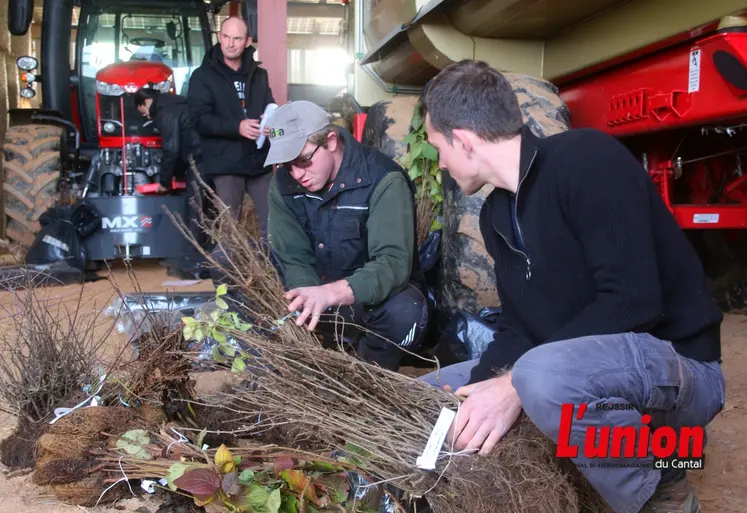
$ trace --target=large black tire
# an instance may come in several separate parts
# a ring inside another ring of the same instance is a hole
[[[28,249],[34,241],[36,235],[40,229],[39,218],[45,211],[56,204],[58,199],[57,185],[62,167],[62,158],[64,131],[58,127],[43,125],[22,125],[10,127],[6,132],[3,167],[4,173],[4,193],[6,224],[6,235],[11,245],[19,245],[24,249]]]
[[[468,197],[461,192],[452,180],[446,179],[444,183],[444,229],[442,234],[440,287],[438,304],[439,316],[443,320],[448,320],[458,309],[475,313],[484,307],[500,305],[496,290],[493,262],[486,250],[479,228],[479,213],[486,197],[493,190],[493,186],[485,186],[477,193]],[[506,77],[516,93],[522,112],[524,121],[539,138],[567,131],[571,126],[569,109],[559,97],[557,88],[549,82],[527,75],[507,73]]]

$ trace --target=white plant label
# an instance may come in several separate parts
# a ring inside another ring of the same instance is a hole
[[[434,470],[437,459],[447,435],[452,422],[456,416],[456,412],[444,407],[439,416],[423,452],[416,462],[418,468],[425,470]]]

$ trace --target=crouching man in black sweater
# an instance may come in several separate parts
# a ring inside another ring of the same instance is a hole
[[[579,447],[574,462],[615,512],[699,512],[698,503],[683,471],[660,470],[652,465],[653,456],[587,458],[584,451],[587,428],[627,426],[642,428],[642,415],[651,415],[650,432],[661,426],[680,427],[706,426],[724,407],[725,387],[720,364],[720,311],[710,295],[699,259],[639,162],[619,141],[596,130],[578,129],[539,140],[524,124],[515,94],[503,76],[482,62],[465,61],[448,66],[433,81],[425,97],[428,139],[439,151],[441,164],[467,196],[489,184],[495,187],[481,209],[480,229],[489,253],[494,259],[497,288],[503,309],[499,331],[480,359],[443,369],[438,382],[433,374],[424,378],[431,383],[449,386],[465,399],[449,436],[457,450],[472,449],[487,454],[518,418],[522,409],[549,438],[559,442],[562,404],[575,405],[568,444]],[[623,448],[639,444],[639,435],[623,444]],[[589,405],[579,420],[580,404]],[[607,430],[609,449],[616,446]]]

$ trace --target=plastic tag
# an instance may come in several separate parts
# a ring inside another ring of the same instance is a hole
[[[452,422],[456,415],[454,411],[444,407],[439,416],[423,452],[416,462],[418,468],[425,470],[434,470],[436,461],[447,435]]]

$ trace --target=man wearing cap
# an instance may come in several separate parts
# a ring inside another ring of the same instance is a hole
[[[277,110],[270,122],[270,150],[265,165],[280,164],[270,184],[269,201],[268,240],[281,266],[288,291],[289,311],[300,311],[296,324],[329,333],[339,333],[341,326],[334,323],[341,318],[365,329],[351,332],[360,337],[355,351],[362,360],[393,370],[398,369],[404,350],[417,351],[429,316],[416,244],[416,215],[413,185],[402,168],[378,150],[361,145],[344,129],[331,123],[326,112],[310,101],[289,102]]]

